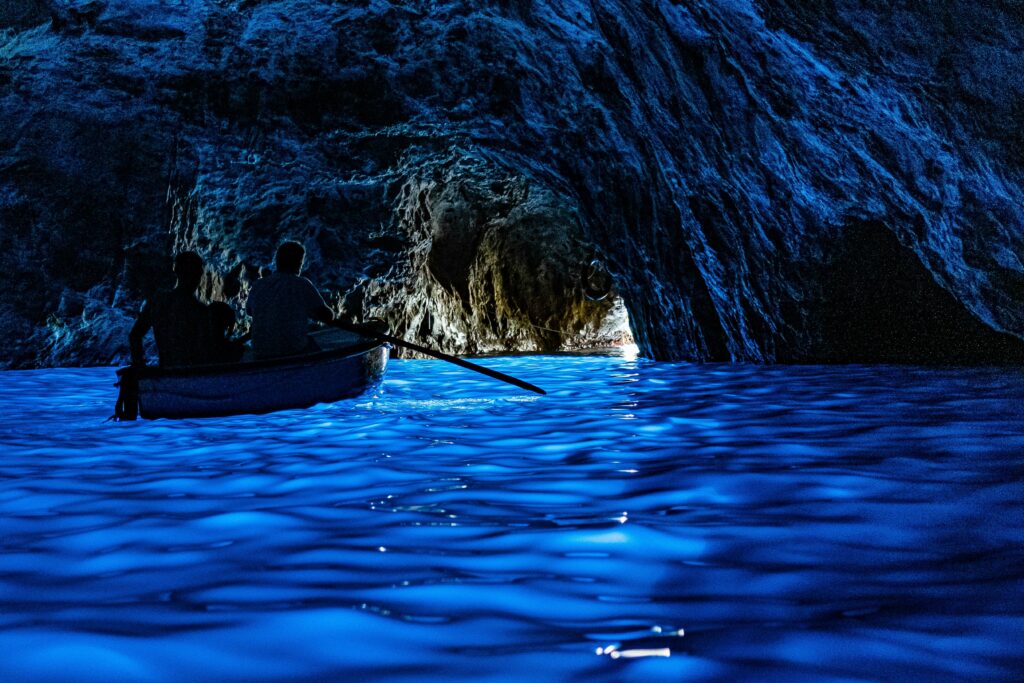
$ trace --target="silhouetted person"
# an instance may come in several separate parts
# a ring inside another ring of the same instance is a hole
[[[293,241],[286,241],[278,248],[275,258],[275,271],[254,282],[245,307],[252,317],[252,342],[255,358],[266,358],[299,354],[317,350],[317,346],[308,335],[310,320],[328,323],[334,320],[333,312],[326,304],[315,286],[307,279],[300,276],[304,263],[305,251],[302,245]]]
[[[224,302],[216,301],[209,305],[210,320],[212,328],[211,351],[211,361],[217,363],[234,363],[241,361],[244,351],[244,338],[231,338],[237,323],[235,312],[230,305]]]
[[[129,334],[132,362],[135,366],[144,364],[143,339],[149,330],[153,330],[161,366],[184,366],[209,362],[211,345],[210,322],[208,307],[197,299],[196,292],[204,272],[203,260],[196,252],[188,251],[177,254],[174,263],[174,272],[177,277],[177,284],[174,290],[159,292],[146,302]]]

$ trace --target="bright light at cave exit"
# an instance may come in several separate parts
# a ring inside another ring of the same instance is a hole
[[[621,348],[623,357],[631,360],[639,357],[639,348],[635,342],[630,323],[628,312],[624,302],[619,296],[613,300],[613,305],[601,326],[599,337],[610,339],[612,346]]]

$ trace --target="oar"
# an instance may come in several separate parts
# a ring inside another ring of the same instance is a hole
[[[511,376],[432,349],[409,342],[390,335],[370,330],[364,327],[336,320],[327,324],[341,329],[418,352],[459,366],[464,368],[542,395],[547,395],[544,390],[534,385]]]

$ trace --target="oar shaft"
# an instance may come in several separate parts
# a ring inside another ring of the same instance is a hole
[[[449,362],[464,368],[542,395],[547,395],[544,390],[532,384],[511,376],[471,362],[383,333],[373,331],[339,321],[333,321],[333,326],[365,336],[371,337],[380,341],[385,342]]]

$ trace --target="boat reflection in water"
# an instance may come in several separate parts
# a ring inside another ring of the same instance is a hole
[[[1020,569],[1024,564],[1024,376],[1015,370],[870,367],[773,367],[669,364],[622,358],[561,356],[488,359],[488,366],[542,384],[550,394],[542,399],[436,361],[392,360],[385,382],[355,400],[262,416],[109,424],[111,369],[0,373],[0,676],[3,680],[228,678],[249,680],[385,678],[389,680],[698,680],[1011,679],[1023,670],[1024,604]]]

